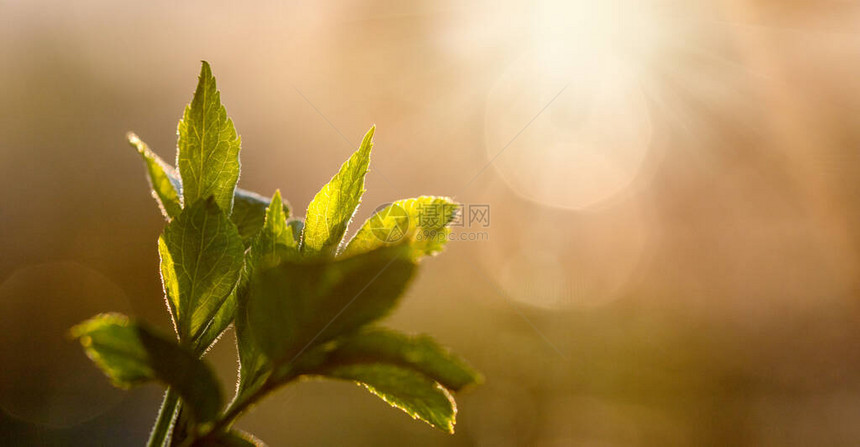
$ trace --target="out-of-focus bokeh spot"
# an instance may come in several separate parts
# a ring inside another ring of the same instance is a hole
[[[612,13],[620,6],[613,3],[578,1],[574,2],[544,1],[536,3],[538,11],[532,25],[533,36],[522,55],[510,63],[496,81],[487,98],[486,127],[488,157],[513,191],[544,205],[575,209],[585,208],[613,197],[634,181],[646,159],[651,141],[651,128],[649,112],[640,81],[638,61],[622,51],[624,42],[646,38],[640,28]]]
[[[567,212],[522,202],[506,211],[506,207],[496,207],[490,237],[500,233],[510,235],[502,240],[493,240],[480,249],[480,261],[509,299],[525,304],[550,309],[564,309],[587,308],[611,303],[625,293],[625,288],[648,254],[655,235],[650,216],[636,202],[621,198],[614,201],[611,208],[590,212],[589,219],[575,219]]]
[[[497,82],[488,99],[486,120],[488,156],[512,190],[543,205],[580,209],[594,205],[615,196],[634,181],[646,159],[651,140],[649,112],[639,84],[622,62],[609,55],[590,61],[596,66],[594,71],[581,71],[576,64],[564,64],[575,56],[559,50],[528,54],[515,62]]]
[[[105,276],[81,264],[68,262],[56,262],[23,267],[15,271],[0,283],[0,337],[0,365],[0,409],[10,415],[31,423],[52,427],[70,427],[89,420],[110,409],[123,398],[123,393],[110,386],[100,371],[93,369],[90,360],[75,348],[78,342],[71,339],[68,331],[71,326],[97,313],[110,311],[129,312],[129,303],[122,289]]]

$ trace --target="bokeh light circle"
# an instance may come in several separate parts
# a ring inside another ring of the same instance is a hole
[[[561,46],[547,45],[525,54],[498,79],[488,97],[485,120],[485,140],[488,160],[511,189],[523,197],[544,205],[569,209],[583,209],[614,197],[631,184],[641,170],[648,152],[652,131],[647,103],[633,70],[616,57],[567,49]]]
[[[0,365],[0,409],[11,416],[33,424],[57,428],[71,427],[92,419],[113,407],[123,399],[123,392],[112,387],[103,375],[87,358],[77,343],[68,336],[70,327],[98,313],[108,311],[128,312],[130,306],[123,290],[106,276],[79,263],[67,262],[57,262],[23,267],[10,274],[0,285],[0,328]]]
[[[611,303],[624,296],[625,292],[653,251],[656,228],[653,217],[637,197],[627,197],[597,211],[570,211],[540,206],[522,201],[517,205],[495,208],[496,216],[493,231],[511,236],[487,245],[481,251],[482,262],[508,300],[544,310],[597,308]],[[511,193],[500,183],[496,188]]]

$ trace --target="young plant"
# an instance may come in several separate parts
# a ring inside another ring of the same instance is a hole
[[[152,381],[162,382],[167,388],[148,446],[228,446],[263,445],[256,438],[231,428],[235,420],[270,392],[306,376],[356,382],[395,407],[439,429],[453,433],[457,409],[451,393],[481,380],[476,372],[427,336],[409,336],[373,325],[390,312],[405,291],[422,258],[439,252],[444,246],[457,205],[447,198],[426,196],[394,202],[368,219],[349,242],[344,239],[347,228],[362,199],[375,127],[366,134],[360,146],[309,204],[305,219],[295,218],[277,190],[270,199],[236,187],[239,176],[241,140],[227,115],[209,65],[203,62],[196,91],[178,126],[177,171],[159,158],[133,133],[128,138],[144,160],[154,197],[168,223],[158,242],[162,283],[176,337],[161,334],[146,324],[118,314],[101,314],[71,329],[91,358],[116,386],[125,388]],[[235,396],[227,406],[217,378],[203,357],[230,326],[234,327],[239,358],[239,377]],[[434,218],[419,218],[423,212]]]

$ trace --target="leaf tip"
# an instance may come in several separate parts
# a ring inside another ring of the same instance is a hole
[[[486,378],[483,374],[478,371],[473,369],[471,372],[472,374],[472,382],[465,386],[470,388],[477,386],[482,385],[486,382]]]
[[[144,154],[148,151],[148,146],[141,140],[137,134],[129,130],[126,134],[126,139],[130,146],[134,147],[140,154]]]
[[[85,335],[79,338],[79,340],[80,344],[85,348],[90,348],[92,344],[92,340],[91,336]]]
[[[203,77],[211,77],[212,75],[211,67],[208,61],[204,60],[201,60],[201,69],[200,76]]]
[[[67,334],[71,339],[79,341],[84,348],[89,347],[92,343],[92,339],[90,335],[93,331],[103,326],[113,324],[123,326],[129,324],[129,318],[125,315],[119,313],[110,312],[98,314],[82,322],[77,324],[70,328]]]
[[[364,136],[361,146],[363,150],[365,147],[368,152],[373,145],[373,138],[375,133],[376,127],[374,123]]]

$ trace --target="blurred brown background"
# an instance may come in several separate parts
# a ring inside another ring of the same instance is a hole
[[[273,445],[613,446],[722,445],[860,445],[860,187],[860,7],[855,2],[798,0],[451,2],[144,2],[0,0],[0,435],[4,445],[143,445],[162,394],[156,385],[125,392],[114,390],[65,335],[67,327],[102,310],[127,312],[169,329],[157,268],[156,239],[164,224],[150,196],[139,157],[122,140],[133,129],[167,160],[175,157],[176,123],[192,94],[201,58],[211,62],[225,103],[243,139],[241,186],[269,195],[278,187],[300,213],[373,123],[378,125],[374,160],[359,221],[380,203],[421,194],[451,195],[463,203],[490,205],[490,227],[464,226],[457,234],[484,233],[483,240],[453,242],[445,255],[425,262],[419,279],[388,324],[407,331],[432,333],[485,372],[486,384],[461,396],[457,435],[448,436],[417,423],[350,383],[304,382],[275,394],[238,424]],[[230,335],[210,355],[230,392],[236,363]]]

